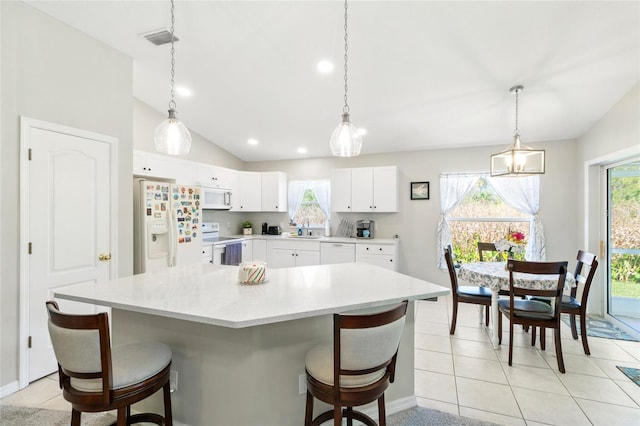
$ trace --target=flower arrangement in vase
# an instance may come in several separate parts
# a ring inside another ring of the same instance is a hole
[[[526,241],[524,233],[519,232],[513,232],[509,230],[506,237],[501,239],[494,243],[498,250],[506,252],[509,259],[513,259],[514,254],[520,254],[524,253],[526,245]]]

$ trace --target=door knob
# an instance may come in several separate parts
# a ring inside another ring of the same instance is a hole
[[[98,259],[101,261],[109,261],[111,258],[111,254],[109,253],[107,254],[100,254]]]

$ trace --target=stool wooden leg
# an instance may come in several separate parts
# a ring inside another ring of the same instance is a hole
[[[171,394],[171,390],[170,383],[171,382],[167,381],[163,388],[164,404],[164,410],[165,426],[172,426],[172,417]]]
[[[72,409],[72,413],[71,426],[80,426],[81,424],[81,412],[74,409]]]
[[[379,426],[386,426],[386,413],[384,395],[383,393],[378,400],[379,421]]]
[[[313,408],[313,398],[312,394],[308,391],[307,392],[306,402],[305,415],[305,426],[311,426],[312,422]]]

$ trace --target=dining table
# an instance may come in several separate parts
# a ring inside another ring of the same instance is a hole
[[[489,327],[491,331],[491,342],[495,350],[499,347],[498,341],[497,324],[499,312],[498,309],[498,293],[501,289],[509,291],[510,287],[509,280],[509,272],[506,268],[506,262],[501,262],[479,262],[461,263],[456,265],[458,280],[467,285],[477,286],[489,288],[492,292],[491,315],[491,319]],[[519,287],[546,290],[556,288],[558,281],[558,275],[521,274],[515,273],[514,279]],[[576,286],[576,281],[572,273],[567,272],[565,279],[565,290]]]

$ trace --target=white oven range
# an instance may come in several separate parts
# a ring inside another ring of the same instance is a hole
[[[227,264],[226,260],[226,245],[233,243],[241,243],[243,238],[227,237],[221,237],[219,234],[219,223],[213,222],[204,222],[202,225],[202,236],[203,252],[208,258],[208,253],[212,253],[210,262],[217,265]],[[207,248],[208,245],[212,248],[211,252]]]

